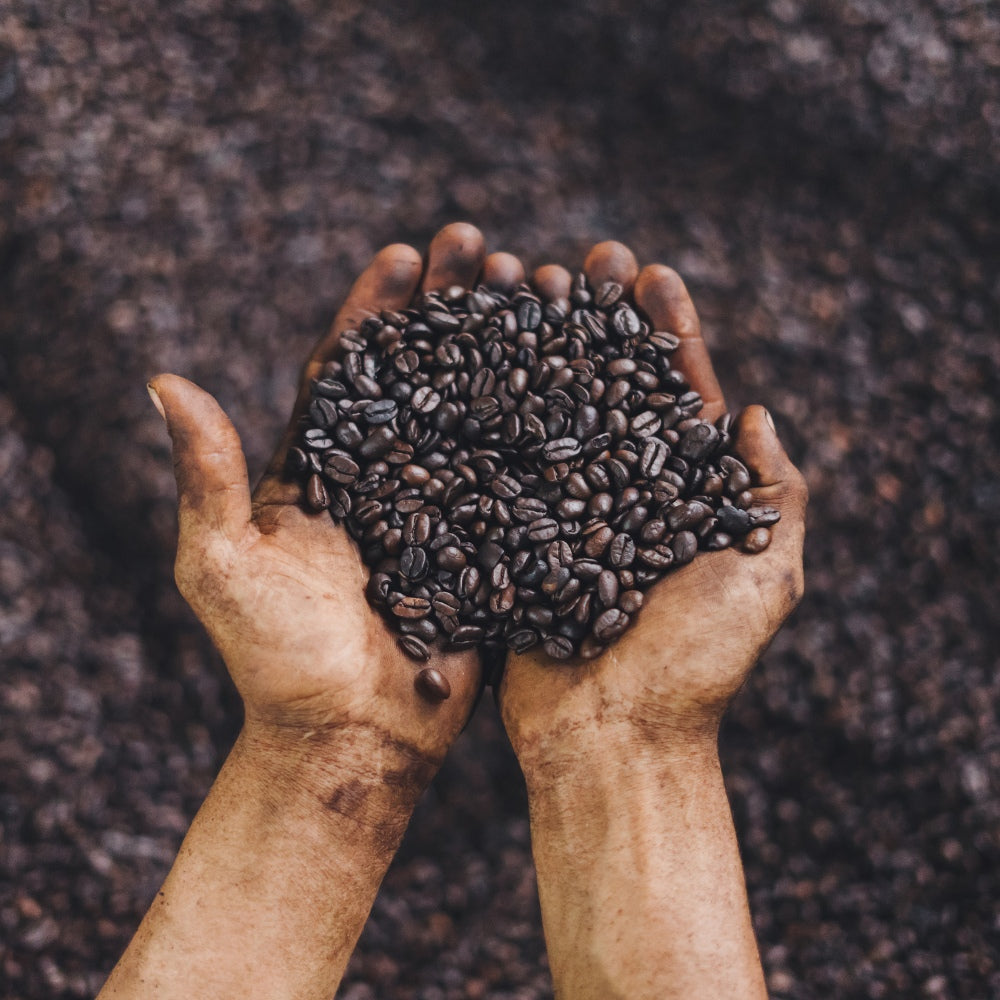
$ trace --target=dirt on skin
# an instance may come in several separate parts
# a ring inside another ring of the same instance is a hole
[[[371,3],[73,0],[63,3],[14,0],[0,12],[0,792],[0,996],[22,1000],[92,996],[134,931],[239,726],[239,705],[216,657],[173,586],[174,491],[166,437],[144,389],[152,373],[175,370],[215,393],[239,427],[253,470],[261,471],[293,400],[298,361],[330,320],[351,280],[380,245],[403,239],[423,248],[439,225],[460,217],[480,225],[491,247],[576,267],[592,242],[615,236],[646,260],[672,263],[688,281],[732,405],[765,402],[812,490],[804,600],[734,705],[723,734],[723,755],[768,982],[774,998],[984,997],[1000,994],[996,901],[1000,896],[1000,682],[996,670],[1000,501],[999,279],[1000,25],[995,8],[969,0],[705,2]],[[377,902],[340,994],[349,999],[550,998],[521,779],[488,700],[423,801]]]

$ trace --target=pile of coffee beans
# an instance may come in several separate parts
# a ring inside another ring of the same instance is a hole
[[[766,549],[778,511],[753,504],[748,470],[730,451],[730,415],[711,423],[698,418],[703,402],[669,361],[679,338],[652,328],[615,282],[592,290],[582,273],[574,280],[570,298],[545,302],[525,284],[508,296],[482,286],[424,294],[408,310],[384,312],[341,334],[341,358],[329,362],[314,385],[299,444],[289,451],[288,472],[302,481],[308,508],[329,512],[354,538],[371,573],[366,596],[394,624],[402,651],[419,662],[429,659],[429,644],[441,639],[445,649],[481,648],[488,662],[502,663],[507,647],[520,654],[540,644],[553,659],[596,658],[629,627],[643,605],[644,590],[702,550],[718,550],[737,543],[748,553]],[[447,681],[430,667],[419,676],[418,687],[427,697],[447,697]]]

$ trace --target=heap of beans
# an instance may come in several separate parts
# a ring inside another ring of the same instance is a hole
[[[427,293],[406,311],[385,311],[341,335],[341,360],[330,361],[314,385],[299,444],[289,452],[288,472],[302,481],[309,508],[330,513],[354,538],[371,573],[366,596],[394,625],[402,651],[419,662],[429,659],[429,644],[441,639],[445,649],[481,648],[489,662],[501,663],[507,647],[520,654],[538,645],[553,659],[594,658],[625,632],[643,605],[643,590],[698,553],[738,544],[747,553],[766,549],[778,511],[753,504],[748,469],[730,453],[729,414],[712,423],[697,418],[703,402],[669,361],[679,341],[671,332],[654,331],[613,281],[592,290],[581,273],[573,283],[570,299],[544,301],[524,284],[509,296],[484,287]],[[428,697],[447,697],[447,683],[436,669],[419,673],[416,686]]]

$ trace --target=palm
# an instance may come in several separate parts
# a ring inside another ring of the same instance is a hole
[[[778,506],[784,517],[774,530],[774,541],[764,553],[752,556],[733,550],[703,554],[650,589],[635,624],[601,658],[588,662],[561,664],[536,651],[509,659],[500,693],[504,720],[516,750],[544,746],[549,736],[576,728],[621,722],[648,735],[666,735],[689,722],[717,721],[775,631],[796,603],[801,592],[801,553],[805,496],[801,477],[785,458],[759,407],[749,409],[739,424],[737,449],[755,477],[756,502]],[[682,339],[675,362],[705,401],[703,416],[714,421],[726,408],[704,344],[694,308],[678,276],[668,269],[652,265],[640,274],[631,253],[619,244],[600,244],[592,250],[584,267],[593,287],[612,279],[635,291],[635,298],[658,329],[670,330]],[[554,299],[568,294],[570,277],[562,268],[546,267],[536,272],[536,283],[543,293]]]

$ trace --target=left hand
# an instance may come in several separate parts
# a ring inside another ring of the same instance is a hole
[[[336,353],[340,334],[381,310],[405,308],[416,292],[484,282],[508,288],[524,278],[520,265],[507,254],[485,255],[482,235],[472,226],[456,223],[443,229],[431,243],[425,267],[415,249],[399,244],[383,248],[355,283],[329,334],[321,340],[306,364],[291,422],[264,478],[251,496],[239,435],[212,396],[177,375],[160,375],[151,381],[151,393],[166,420],[172,440],[178,491],[180,532],[175,571],[178,586],[219,649],[245,704],[244,741],[295,758],[336,741],[339,756],[347,745],[357,750],[358,773],[390,769],[409,797],[423,789],[468,718],[480,687],[481,670],[476,652],[433,653],[427,665],[437,668],[451,684],[451,698],[430,704],[413,690],[416,665],[397,648],[396,638],[363,596],[367,573],[354,542],[329,515],[304,511],[300,486],[282,477],[286,452],[295,439],[299,415],[309,403],[309,382]]]

